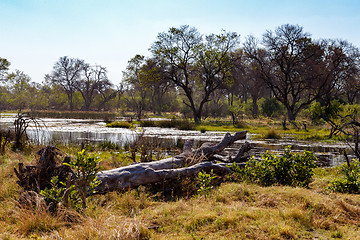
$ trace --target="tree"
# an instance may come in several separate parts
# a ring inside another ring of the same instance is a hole
[[[359,49],[346,41],[338,40],[336,41],[327,41],[329,56],[329,66],[331,66],[335,69],[333,76],[337,78],[336,82],[338,82],[336,86],[339,93],[346,99],[349,104],[355,104],[355,100],[356,100],[360,91],[360,53]]]
[[[9,86],[10,94],[8,101],[11,105],[20,111],[25,108],[30,106],[30,104],[32,97],[30,94],[31,90],[31,83],[30,85],[31,78],[23,72],[19,70],[15,70],[15,72],[13,72],[7,75],[7,85]]]
[[[234,66],[232,69],[231,73],[233,80],[230,85],[227,86],[227,90],[229,94],[229,108],[234,122],[235,121],[234,116],[232,111],[237,109],[233,104],[234,102],[233,100],[236,96],[239,100],[241,99],[246,102],[249,94],[252,100],[252,113],[253,117],[257,117],[259,113],[259,110],[257,102],[265,94],[266,86],[259,73],[258,69],[259,67],[257,62],[250,58],[245,55],[243,50],[241,48],[232,54],[232,61]]]
[[[265,49],[263,50],[259,48],[257,42],[253,37],[249,37],[245,45],[245,50],[248,56],[258,63],[260,73],[262,78],[273,93],[276,99],[284,105],[287,110],[289,121],[294,121],[299,111],[319,97],[321,93],[322,87],[329,83],[330,79],[325,77],[321,71],[325,65],[322,60],[324,52],[320,45],[313,43],[308,33],[303,32],[303,28],[297,25],[291,25],[287,24],[276,28],[275,32],[267,31],[263,36],[263,42]]]
[[[141,81],[141,77],[140,72],[145,60],[144,61],[145,57],[141,55],[137,55],[128,61],[128,65],[125,72],[123,72],[124,80],[127,84],[129,88],[127,90],[127,96],[126,100],[129,107],[133,109],[136,113],[136,117],[139,121],[142,116],[144,111],[146,98],[147,94],[147,90],[145,84]]]
[[[179,28],[170,28],[168,32],[159,33],[156,40],[150,49],[154,57],[161,65],[166,74],[168,79],[173,82],[176,86],[182,90],[187,99],[184,103],[190,108],[193,113],[194,121],[198,123],[201,121],[202,111],[205,103],[209,101],[211,94],[222,86],[223,82],[228,78],[228,72],[231,66],[228,62],[229,58],[228,54],[234,48],[238,41],[238,36],[234,33],[223,33],[219,35],[212,34],[207,36],[204,41],[202,36],[195,28],[184,25]],[[199,96],[194,96],[196,92]]]
[[[10,65],[10,61],[9,63],[6,59],[0,57],[0,84],[4,82],[6,78],[5,79],[5,74],[8,69]],[[7,96],[8,92],[6,88],[5,87],[0,85],[0,109],[4,109],[6,107],[7,103]]]
[[[111,84],[108,78],[106,72],[107,74],[106,68],[98,65],[93,67],[88,64],[83,65],[82,78],[77,81],[75,85],[77,90],[80,92],[84,100],[84,110],[89,111],[96,94],[100,91],[104,91],[111,86]]]
[[[8,60],[0,57],[0,80],[3,80],[4,76],[4,74],[8,69],[10,65],[10,61],[9,63]]]
[[[174,91],[172,91],[174,88],[172,83],[167,79],[165,74],[163,70],[160,65],[156,61],[156,59],[147,59],[143,64],[140,70],[139,79],[142,85],[148,90],[150,97],[150,110],[160,115],[162,111],[167,111],[166,107],[169,107],[170,103],[167,101],[166,96],[173,95]]]
[[[46,75],[46,78],[49,78],[53,84],[59,84],[65,92],[68,98],[70,110],[73,111],[73,96],[77,88],[76,87],[81,75],[81,71],[83,70],[85,65],[86,65],[84,61],[79,59],[73,58],[69,58],[65,56],[59,59],[55,64],[52,72],[50,75]]]

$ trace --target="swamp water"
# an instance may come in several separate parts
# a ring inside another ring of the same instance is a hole
[[[45,145],[59,143],[65,144],[72,143],[80,144],[83,143],[89,143],[96,144],[105,142],[109,142],[123,146],[132,143],[140,133],[139,129],[135,130],[120,128],[107,128],[105,123],[101,120],[75,119],[61,119],[45,118],[38,121],[40,128],[36,128],[32,123],[27,130],[27,134],[32,142]],[[238,150],[241,144],[247,141],[251,143],[253,147],[249,154],[258,157],[267,150],[277,153],[283,152],[286,146],[291,146],[292,151],[296,151],[301,152],[305,150],[314,152],[318,159],[320,166],[331,166],[340,164],[344,162],[343,151],[351,148],[342,142],[330,143],[298,141],[290,137],[277,140],[254,140],[254,134],[248,134],[247,139],[239,141],[226,151],[230,152]],[[171,128],[143,127],[141,131],[144,131],[144,137],[156,139],[160,143],[162,148],[170,148],[179,145],[179,142],[183,142],[187,140],[194,140],[194,145],[198,146],[203,142],[220,142],[226,132],[214,132],[208,131],[204,133],[197,131],[179,130]],[[0,116],[0,128],[12,128],[16,114],[2,114]]]

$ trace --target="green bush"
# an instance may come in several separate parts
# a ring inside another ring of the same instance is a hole
[[[216,175],[215,177],[212,169],[210,173],[206,173],[205,171],[202,171],[198,173],[197,181],[199,188],[198,190],[197,190],[199,194],[205,194],[205,195],[209,193],[213,187],[211,184],[212,182],[216,177]]]
[[[97,179],[96,175],[100,170],[99,164],[101,160],[92,155],[87,155],[83,149],[81,152],[78,152],[76,158],[72,160],[68,163],[63,163],[72,169],[73,173],[71,176],[69,176],[66,182],[59,182],[58,177],[54,176],[51,180],[52,187],[49,189],[47,188],[41,191],[41,196],[42,194],[49,205],[54,211],[59,203],[60,203],[67,207],[71,207],[78,211],[80,211],[86,207],[86,198],[91,195],[95,193],[95,188],[102,182]]]
[[[246,164],[244,168],[239,168],[235,163],[233,166],[234,171],[238,174],[241,179],[246,181],[255,182],[263,186],[269,186],[277,184],[293,186],[308,187],[314,174],[313,170],[316,166],[315,162],[316,158],[312,152],[305,151],[303,155],[291,153],[290,151],[290,147],[286,147],[285,151],[283,155],[277,155],[267,152],[262,155],[261,161],[259,161],[254,158],[250,159]]]
[[[333,191],[343,193],[354,193],[359,194],[360,192],[360,162],[357,160],[353,160],[349,165],[347,164],[342,164],[340,167],[340,173],[342,176],[330,182],[328,188]]]
[[[266,98],[262,101],[260,101],[260,105],[261,111],[264,116],[271,117],[278,116],[283,110],[283,108],[278,101],[274,98]]]

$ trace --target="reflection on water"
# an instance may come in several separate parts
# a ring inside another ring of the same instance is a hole
[[[119,128],[107,128],[105,123],[98,120],[60,119],[55,119],[45,118],[40,121],[41,129],[35,129],[31,124],[27,131],[27,133],[31,141],[44,145],[59,143],[67,144],[70,143],[101,143],[107,141],[123,146],[133,142],[136,137],[139,133],[139,130],[134,130]],[[344,162],[343,151],[350,148],[346,144],[340,143],[332,144],[297,141],[293,139],[269,140],[252,140],[253,135],[248,134],[248,139],[240,141],[228,150],[235,151],[239,149],[241,143],[248,141],[252,143],[254,148],[251,151],[251,155],[259,156],[267,150],[280,153],[284,150],[285,147],[291,145],[293,151],[302,151],[306,150],[314,152],[323,165],[335,165]],[[143,128],[145,137],[154,138],[158,138],[163,146],[162,147],[167,148],[178,145],[179,141],[190,140],[194,140],[196,146],[203,142],[209,141],[216,142],[221,140],[225,133],[223,132],[210,132],[202,133],[198,131],[185,131],[174,129],[149,127],[151,128]],[[0,121],[0,128],[11,128],[15,119],[15,114],[1,114]]]

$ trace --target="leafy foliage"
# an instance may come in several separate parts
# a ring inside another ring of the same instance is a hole
[[[313,170],[316,166],[315,162],[316,158],[312,152],[305,151],[303,155],[295,154],[290,152],[290,147],[287,147],[283,155],[277,155],[267,152],[263,154],[261,161],[259,161],[254,158],[250,159],[246,164],[245,168],[241,169],[234,163],[233,168],[244,181],[256,182],[264,186],[269,186],[277,184],[293,186],[308,187],[314,174]]]
[[[67,182],[59,182],[58,177],[54,176],[51,180],[52,187],[49,189],[47,188],[41,191],[41,193],[49,204],[55,209],[59,203],[63,204],[67,207],[71,207],[79,211],[86,207],[86,198],[96,192],[95,190],[97,186],[102,182],[97,179],[96,173],[99,172],[100,168],[99,164],[101,160],[91,155],[86,154],[84,150],[78,152],[75,159],[72,160],[68,163],[64,163],[64,165],[69,166],[73,170],[73,174],[67,178]]]
[[[205,173],[207,172],[202,171],[198,173],[197,181],[199,186],[198,193],[203,194],[208,194],[211,190],[214,187],[211,185],[212,181],[217,177],[213,175],[213,171],[212,169],[210,173]]]
[[[268,117],[274,117],[280,115],[283,109],[279,102],[274,98],[265,98],[264,100],[263,98],[260,104],[262,114]]]
[[[345,193],[355,193],[359,194],[360,192],[360,163],[358,160],[354,160],[348,164],[344,164],[340,166],[340,172],[342,176],[330,182],[328,189],[329,189],[336,192]]]

